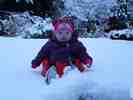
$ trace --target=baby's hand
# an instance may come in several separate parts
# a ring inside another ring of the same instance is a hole
[[[37,66],[33,64],[32,65],[31,67],[34,69],[38,67]]]
[[[91,64],[86,64],[87,68],[91,68]]]
[[[87,64],[88,65],[83,64],[84,68],[85,68],[84,71],[84,72],[91,71],[91,65]]]

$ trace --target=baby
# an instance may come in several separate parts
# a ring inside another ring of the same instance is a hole
[[[49,68],[54,65],[56,69],[56,71],[59,77],[62,77],[64,73],[64,69],[69,66],[71,66],[71,64],[75,65],[75,67],[77,67],[80,72],[83,72],[87,70],[91,67],[93,61],[91,55],[90,57],[86,50],[86,49],[82,43],[78,40],[78,35],[75,31],[74,26],[74,24],[71,18],[69,17],[63,17],[58,19],[54,21],[53,22],[53,28],[54,26],[53,32],[50,36],[48,41],[41,49],[37,55],[33,61],[32,59],[32,68],[36,68],[42,63],[43,66],[41,74],[44,76],[45,76]]]

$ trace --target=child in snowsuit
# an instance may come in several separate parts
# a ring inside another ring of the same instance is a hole
[[[91,67],[92,63],[92,57],[90,57],[87,53],[86,49],[83,45],[78,39],[78,34],[74,32],[74,24],[71,19],[70,17],[62,17],[64,18],[60,18],[54,21],[53,22],[53,28],[54,26],[53,32],[50,37],[48,41],[41,49],[38,54],[32,62],[32,68],[36,68],[42,63],[43,66],[41,74],[44,76],[45,76],[49,68],[53,65],[56,67],[56,71],[59,77],[63,77],[62,76],[64,73],[64,69],[69,66],[70,66],[71,63],[75,65],[79,70],[81,72],[85,71],[86,70]]]

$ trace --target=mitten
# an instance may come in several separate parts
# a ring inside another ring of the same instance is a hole
[[[91,66],[93,61],[92,58],[88,58],[84,60],[83,62],[89,69]]]
[[[81,62],[81,60],[79,59],[75,59],[75,63],[74,63],[80,72],[82,72],[86,69],[85,68]]]
[[[37,66],[33,64],[32,65],[31,67],[34,69],[38,67]]]

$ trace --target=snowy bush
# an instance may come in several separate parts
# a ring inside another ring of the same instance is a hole
[[[13,13],[13,14],[10,12],[0,12],[0,35],[18,36],[25,38],[32,38],[30,37],[38,38],[36,37],[40,38],[44,38],[42,37],[46,38],[48,34],[48,30],[49,31],[52,29],[51,18],[45,18],[45,19],[41,17],[37,16],[34,16],[29,13],[30,12],[18,13]]]
[[[110,18],[106,21],[104,28],[104,31],[107,32],[111,31],[112,30],[118,30],[127,28],[127,22],[126,21],[119,18],[120,17],[113,16],[112,17],[108,17]]]
[[[2,35],[9,35],[10,36],[15,35],[16,27],[14,18],[12,13],[10,12],[4,11],[0,11],[0,30]]]
[[[95,37],[95,32],[99,31],[99,27],[100,28],[103,28],[103,23],[104,25],[106,21],[107,22],[109,17],[114,15],[114,11],[112,11],[112,7],[113,8],[118,6],[117,1],[118,0],[103,0],[105,1],[101,0],[64,0],[64,7],[65,7],[64,11],[64,15],[74,16],[77,17],[77,21],[79,25],[77,29],[78,29],[79,33],[83,34],[82,35],[82,37],[87,37],[91,35],[94,35],[90,37]],[[87,33],[88,33],[90,34],[86,34],[86,31],[82,30],[81,24],[86,24],[86,23],[88,24],[83,26],[85,27],[82,29],[87,28]],[[104,31],[104,29],[100,30],[100,31]]]
[[[122,0],[62,0],[64,1],[64,5],[65,9],[64,10],[64,14],[67,15],[74,16],[81,20],[79,23],[81,24],[83,20],[84,21],[88,22],[88,32],[90,32],[90,29],[94,28],[90,26],[92,20],[96,26],[96,30],[94,31],[99,32],[100,30],[100,34],[102,32],[108,32],[112,30],[119,29],[117,30],[127,28],[127,22],[128,18],[127,14],[127,10],[130,10],[126,8],[128,1]],[[130,2],[130,6],[132,6],[131,4]],[[114,18],[115,17],[117,18]]]
[[[28,13],[29,12],[25,12],[23,13],[22,13],[14,15],[16,22],[16,34],[25,38],[38,37],[44,36],[44,32],[45,33],[47,34],[47,30],[48,31],[52,29],[51,19],[49,18],[45,18],[45,20],[41,17],[37,16],[33,16]]]
[[[35,33],[29,36],[31,37],[28,38],[35,38],[35,39],[39,38],[40,39],[49,38],[49,37],[52,32],[53,31],[46,31],[40,34],[39,33]],[[29,37],[25,37],[23,38],[27,38]]]
[[[109,16],[112,16],[113,12],[112,14],[111,9],[112,8],[117,5],[117,1],[116,3],[117,0],[103,0],[105,1],[101,0],[64,0],[64,3],[65,9],[64,13],[68,15],[69,14],[73,16],[75,16],[79,18],[80,19],[85,20],[87,21],[89,16],[93,17],[97,19],[105,18]]]
[[[112,31],[109,33],[109,38],[114,39],[128,40],[133,40],[133,29],[131,29],[133,28],[129,29],[119,30],[120,31],[116,30]]]

